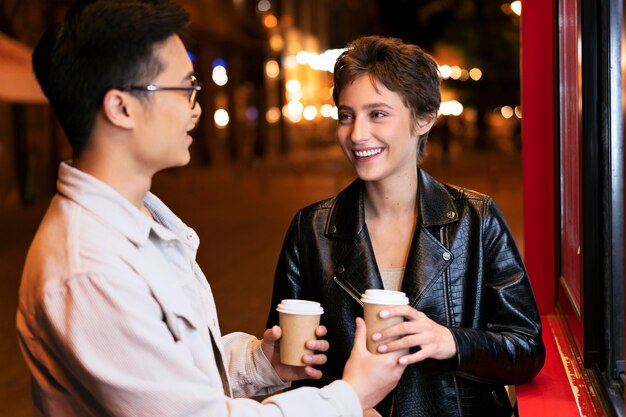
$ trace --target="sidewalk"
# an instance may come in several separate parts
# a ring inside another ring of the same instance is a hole
[[[224,166],[209,168],[192,166],[161,173],[154,178],[153,191],[187,223],[197,231],[202,240],[198,255],[198,261],[209,280],[215,296],[223,334],[236,330],[261,335],[269,306],[274,267],[287,226],[299,208],[335,194],[353,180],[354,173],[337,146],[325,148],[296,150],[287,157],[276,158],[246,166]],[[22,417],[31,416],[28,374],[17,345],[14,323],[20,274],[27,248],[48,202],[43,201],[32,207],[5,209],[0,214],[0,228],[3,237],[0,243],[1,280],[0,285],[0,331],[3,336],[0,344],[0,416]],[[490,194],[502,209],[521,248],[523,237],[521,159],[520,154],[472,153],[454,155],[449,166],[439,164],[435,152],[422,166],[437,179]]]

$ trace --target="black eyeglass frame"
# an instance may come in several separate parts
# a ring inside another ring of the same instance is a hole
[[[189,95],[188,98],[190,105],[192,109],[194,108],[196,103],[197,93],[202,90],[202,85],[195,76],[191,76],[192,85],[187,87],[179,86],[159,86],[155,85],[139,86],[130,86],[122,89],[125,91],[143,91],[147,92],[166,91],[187,91]]]

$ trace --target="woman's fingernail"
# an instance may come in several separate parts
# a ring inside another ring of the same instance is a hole
[[[399,359],[399,363],[402,365],[406,365],[408,362],[408,358],[404,357],[403,357]]]
[[[302,359],[303,361],[303,362],[307,363],[311,362],[312,358],[310,355],[304,355]]]
[[[381,333],[375,333],[370,337],[375,341],[380,340],[382,336]]]
[[[378,351],[381,353],[383,353],[387,352],[388,347],[385,345],[381,345],[378,347]]]
[[[387,310],[383,310],[379,312],[379,317],[381,318],[385,318],[389,316],[389,312]]]

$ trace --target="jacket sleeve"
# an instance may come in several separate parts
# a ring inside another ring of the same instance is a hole
[[[539,314],[529,278],[514,240],[501,212],[493,200],[487,197],[481,217],[483,223],[481,241],[483,277],[484,281],[482,294],[477,294],[476,304],[480,310],[476,313],[480,318],[478,328],[451,328],[457,347],[458,370],[463,376],[492,383],[519,384],[530,382],[542,368],[545,358],[545,350],[542,339],[542,328]]]
[[[272,299],[266,329],[278,324],[279,320],[278,314],[275,309],[282,299],[300,299],[302,294],[300,257],[299,236],[300,224],[302,213],[298,212],[292,221],[287,231],[282,247],[275,273],[273,288]]]
[[[284,299],[302,299],[305,293],[302,280],[303,280],[302,272],[305,270],[301,260],[302,253],[301,236],[301,224],[303,215],[301,210],[295,216],[287,230],[275,272],[271,305],[268,317],[266,329],[279,324],[279,316],[276,310],[277,305]],[[331,383],[337,379],[326,372],[323,366],[319,368],[323,371],[323,376],[317,380],[310,380],[308,379],[292,382],[292,388],[296,388],[304,386],[322,387]]]

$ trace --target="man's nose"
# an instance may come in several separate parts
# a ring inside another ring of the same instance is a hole
[[[196,101],[194,106],[192,109],[192,118],[197,119],[201,116],[202,112],[201,106],[199,102],[197,101]]]

